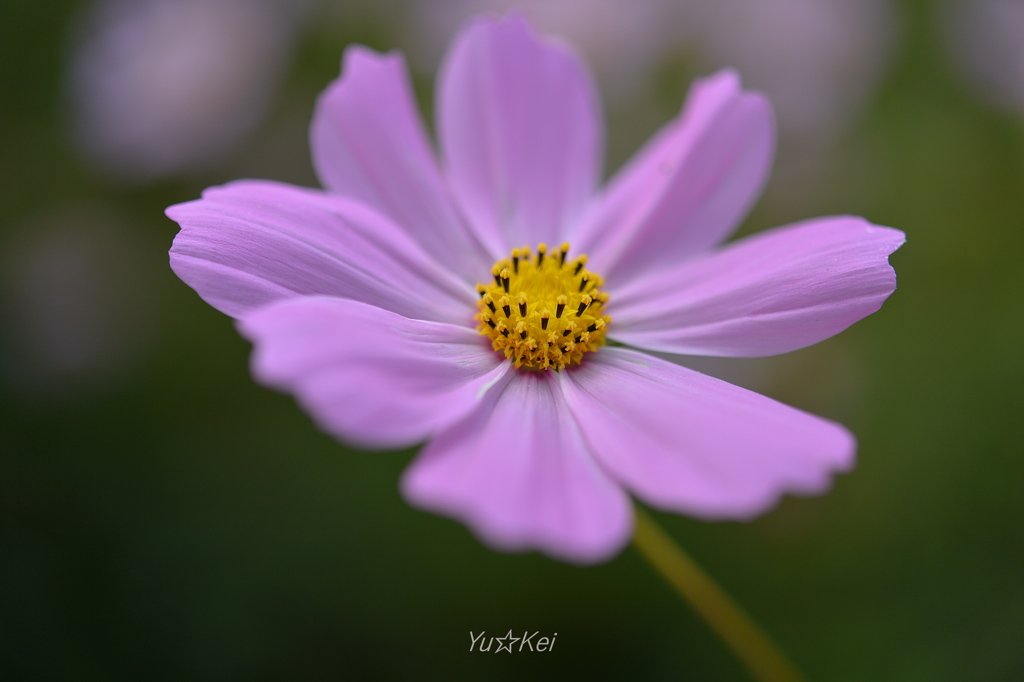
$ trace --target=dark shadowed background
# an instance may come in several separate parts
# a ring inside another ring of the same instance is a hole
[[[360,454],[320,434],[289,398],[254,385],[247,372],[249,348],[225,317],[205,304],[167,268],[167,250],[177,229],[162,209],[236,177],[263,177],[315,187],[305,136],[315,97],[337,73],[341,52],[352,41],[408,54],[422,105],[430,111],[433,72],[452,32],[469,13],[515,3],[460,0],[361,2],[241,0],[3,1],[0,19],[0,680],[91,680],[580,679],[746,679],[730,654],[630,548],[608,564],[580,569],[538,556],[494,554],[457,523],[409,508],[398,495],[396,481],[413,452]],[[729,64],[776,102],[781,136],[774,178],[741,234],[828,213],[854,213],[906,231],[909,242],[892,257],[900,286],[881,311],[835,338],[799,353],[756,361],[694,361],[693,366],[848,425],[860,438],[859,465],[822,498],[792,499],[753,523],[707,523],[661,514],[655,516],[775,637],[813,680],[1024,680],[1024,458],[1022,454],[1024,294],[1024,3],[1014,0],[911,1],[857,0],[684,1],[530,0],[520,3],[541,27],[578,45],[600,80],[609,127],[608,168],[613,169],[679,107],[691,78]],[[469,653],[469,632],[510,630],[559,634],[552,652],[508,655]]]

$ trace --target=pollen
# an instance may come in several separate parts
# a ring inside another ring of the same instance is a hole
[[[612,318],[603,313],[610,297],[599,289],[604,283],[600,276],[586,269],[587,255],[569,259],[569,243],[564,243],[553,253],[542,243],[533,251],[528,247],[513,249],[509,258],[498,261],[491,269],[492,280],[477,286],[479,311],[475,317],[480,334],[491,338],[493,350],[501,352],[518,368],[541,370],[560,370],[567,366],[580,363],[584,355],[605,344],[605,331]]]

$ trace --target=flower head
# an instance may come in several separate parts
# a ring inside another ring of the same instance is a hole
[[[340,76],[320,98],[311,130],[313,161],[325,191],[269,182],[241,181],[205,191],[202,199],[167,209],[182,228],[171,250],[171,267],[208,302],[239,321],[239,330],[254,343],[253,373],[263,383],[292,392],[328,433],[367,447],[392,448],[430,441],[404,474],[400,488],[410,503],[460,519],[490,546],[511,550],[534,548],[567,561],[592,562],[614,555],[630,537],[633,522],[627,491],[655,507],[712,519],[747,518],[767,510],[784,492],[817,493],[828,487],[832,473],[852,466],[855,443],[844,427],[625,346],[682,354],[757,356],[787,352],[825,339],[879,308],[896,284],[886,257],[903,243],[903,233],[848,216],[820,218],[715,247],[733,231],[759,193],[770,167],[774,134],[770,106],[761,95],[743,91],[734,72],[724,72],[695,83],[683,111],[599,192],[601,124],[592,80],[569,49],[538,37],[520,16],[475,19],[457,37],[437,80],[437,116],[441,159],[436,159],[414,106],[402,56],[350,47]]]

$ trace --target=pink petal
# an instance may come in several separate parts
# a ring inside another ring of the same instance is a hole
[[[488,254],[468,229],[455,207],[429,144],[414,102],[404,61],[400,54],[381,55],[361,46],[352,46],[345,51],[342,73],[319,98],[311,127],[311,147],[314,166],[325,187],[333,192],[356,199],[378,210],[406,230],[429,253],[474,283],[482,272],[485,276],[500,253]]]
[[[837,333],[877,310],[896,287],[896,276],[886,257],[904,243],[904,234],[897,230],[876,226],[858,217],[841,216],[812,220],[749,237],[710,254],[632,281],[615,294],[611,334],[619,341],[647,349],[673,353],[728,356],[763,356],[787,352],[811,345]]]
[[[471,22],[456,39],[439,74],[437,100],[440,143],[448,166],[450,182],[467,216],[494,249],[506,254],[513,246],[560,243],[593,193],[599,172],[602,128],[597,95],[589,74],[571,52],[559,44],[540,39],[520,15],[513,14],[502,20],[481,17]]]
[[[401,490],[412,504],[460,519],[487,543],[504,551],[536,548],[556,558],[582,563],[604,560],[615,554],[630,538],[632,527],[629,499],[593,460],[564,404],[556,374],[523,372],[511,374],[503,391],[493,390],[482,409],[432,442],[404,474]]]
[[[573,246],[589,255],[591,267],[614,286],[643,272],[673,264],[723,241],[738,225],[759,194],[767,178],[774,150],[774,123],[769,102],[760,94],[741,91],[737,74],[727,71],[694,83],[681,115],[660,131],[630,163],[614,177],[605,195],[597,202],[573,240]]]
[[[650,356],[620,348],[604,348],[577,370],[564,372],[565,397],[589,447],[613,477],[645,501],[657,507],[710,519],[742,519],[752,517],[773,506],[784,492],[821,493],[829,486],[831,473],[851,468],[855,449],[854,438],[841,426],[805,413],[749,391]]]
[[[171,268],[212,306],[235,318],[278,299],[321,294],[361,300],[408,317],[468,324],[475,309],[475,291],[435,263],[404,232],[380,214],[357,203],[320,192],[267,181],[240,181],[206,190],[201,199],[167,208],[167,215],[182,225],[170,251]]]
[[[240,332],[254,342],[253,373],[263,383],[294,394],[305,410],[311,413],[322,429],[340,439],[369,447],[392,448],[411,445],[429,438],[476,409],[486,391],[508,371],[509,363],[492,351],[484,338],[469,328],[442,323],[417,321],[359,302],[327,297],[305,297],[276,303],[248,315],[239,322]]]

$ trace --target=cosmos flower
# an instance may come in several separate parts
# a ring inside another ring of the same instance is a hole
[[[903,243],[903,233],[848,216],[821,218],[762,233],[716,249],[742,219],[765,182],[774,148],[770,104],[727,71],[695,83],[680,116],[668,124],[599,192],[602,125],[592,80],[568,48],[537,36],[523,18],[513,14],[505,19],[477,18],[458,35],[439,75],[436,96],[440,162],[417,115],[402,56],[350,47],[340,76],[320,98],[311,128],[312,155],[324,191],[262,181],[240,181],[206,191],[201,199],[167,209],[182,228],[171,250],[172,269],[214,307],[237,319],[240,332],[254,342],[253,372],[259,381],[292,393],[324,430],[347,442],[378,450],[428,442],[401,478],[401,491],[411,504],[461,520],[491,547],[507,550],[537,549],[560,559],[583,563],[604,560],[619,551],[633,532],[629,493],[657,508],[709,519],[747,519],[769,509],[783,493],[820,493],[853,462],[855,439],[841,426],[637,350],[744,357],[784,353],[827,338],[878,309],[896,285],[886,257]]]

